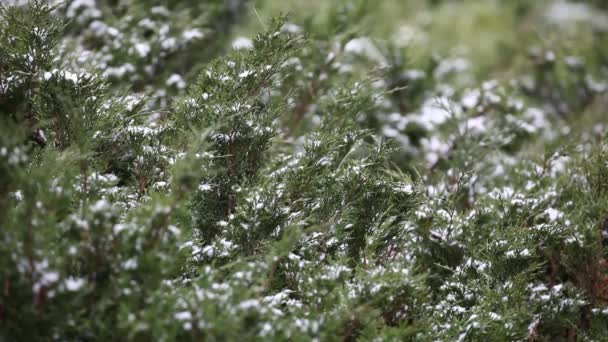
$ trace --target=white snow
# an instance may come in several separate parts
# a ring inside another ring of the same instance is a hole
[[[135,258],[131,258],[123,262],[122,267],[126,270],[132,270],[137,268],[138,264],[137,260]]]
[[[174,86],[178,89],[183,89],[187,86],[181,75],[174,73],[167,79],[166,84],[168,86]]]
[[[452,73],[460,73],[468,70],[471,65],[470,61],[464,58],[459,57],[457,58],[451,58],[442,60],[435,70],[434,75],[435,77],[440,78]]]
[[[236,50],[247,49],[252,49],[253,47],[253,42],[251,39],[244,37],[237,37],[232,43],[232,48]]]
[[[187,30],[182,33],[182,37],[187,41],[191,41],[195,39],[199,39],[204,37],[203,33],[198,29],[189,29],[191,30]]]
[[[291,33],[297,33],[301,31],[301,27],[295,24],[291,23],[287,23],[282,26],[281,31]]]
[[[68,291],[76,291],[83,287],[86,282],[86,280],[82,278],[78,278],[70,277],[64,281],[65,286]]]
[[[554,222],[559,220],[563,218],[563,212],[560,211],[554,208],[547,208],[544,212],[544,214],[548,217],[550,221]]]
[[[481,93],[478,88],[465,93],[462,97],[461,102],[463,106],[467,109],[471,109],[478,105],[480,99]]]
[[[150,45],[148,43],[144,42],[139,42],[134,45],[134,48],[137,53],[140,56],[138,57],[145,58],[150,53],[151,49]]]
[[[180,321],[189,320],[192,318],[192,315],[190,311],[182,311],[174,314],[174,317],[175,319]]]
[[[240,303],[238,306],[241,310],[247,310],[253,308],[259,307],[260,306],[260,302],[256,299],[248,299],[250,300],[246,300]]]
[[[366,56],[370,59],[375,61],[382,65],[386,65],[387,63],[385,58],[375,45],[370,38],[366,37],[358,37],[360,38],[355,38],[346,43],[344,47],[344,51],[353,54]]]
[[[212,186],[211,185],[207,183],[202,183],[204,184],[200,184],[198,188],[200,192],[201,191],[208,191],[212,189]]]
[[[95,213],[103,212],[108,210],[111,208],[111,204],[106,200],[104,199],[100,199],[102,200],[99,200],[92,205],[91,206],[91,211]]]
[[[394,191],[408,194],[412,194],[413,192],[413,188],[412,184],[400,184],[400,185],[392,189],[394,190]]]
[[[239,74],[239,78],[246,78],[256,73],[252,70],[245,70]]]

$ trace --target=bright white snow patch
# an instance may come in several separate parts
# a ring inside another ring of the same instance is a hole
[[[204,36],[202,32],[198,29],[191,29],[183,32],[182,36],[186,41],[190,41],[195,39],[199,39],[203,37]]]
[[[245,78],[251,75],[255,74],[256,73],[252,70],[246,70],[244,71],[239,74],[239,78]]]
[[[184,89],[186,86],[186,84],[181,75],[173,73],[167,80],[166,83],[167,86],[174,86],[179,89]]]
[[[299,26],[292,23],[287,23],[282,26],[281,31],[291,33],[297,33],[301,31],[301,29]]]
[[[76,291],[83,287],[86,281],[82,278],[77,278],[69,277],[71,278],[67,278],[64,282],[65,286],[68,291]]]
[[[125,270],[132,270],[137,268],[138,267],[138,263],[136,259],[134,258],[130,258],[123,263],[122,266]]]
[[[111,207],[110,203],[106,200],[104,199],[102,199],[91,205],[91,211],[96,212],[94,213],[103,212],[109,210]]]
[[[413,192],[413,186],[410,184],[401,184],[393,189],[394,191],[408,194],[412,194]]]
[[[563,218],[563,212],[553,208],[547,208],[544,212],[544,214],[548,217],[550,221],[554,222]]]
[[[145,58],[149,53],[151,50],[151,48],[149,44],[145,42],[141,42],[136,44],[135,43],[134,48],[135,50],[141,58]]]
[[[174,314],[174,317],[175,319],[180,321],[189,320],[192,318],[192,314],[188,311],[182,311]]]
[[[211,185],[207,183],[202,183],[204,184],[200,184],[198,188],[200,192],[201,191],[208,191],[212,189],[212,186]]]
[[[475,108],[478,104],[481,96],[481,92],[477,89],[474,89],[474,90],[466,92],[462,97],[461,102],[464,107],[468,109]]]
[[[458,114],[457,108],[452,106],[447,98],[437,98],[426,100],[421,107],[421,111],[418,113],[413,113],[403,117],[398,124],[398,128],[401,129],[405,128],[410,122],[420,125],[427,130],[431,130],[444,123],[454,114]]]
[[[252,49],[253,47],[253,42],[251,39],[244,37],[237,37],[232,43],[232,48],[237,50],[244,49]]]

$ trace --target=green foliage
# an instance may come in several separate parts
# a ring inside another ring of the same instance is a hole
[[[606,339],[608,320],[608,150],[604,118],[608,89],[603,2],[525,2],[373,1],[292,2],[200,1],[126,1],[67,1],[52,5],[42,2],[0,5],[0,340],[147,340],[510,341],[596,341]],[[303,9],[262,22],[276,5]],[[254,39],[231,36],[262,25]],[[537,24],[537,37],[531,37],[525,29],[530,22]],[[425,39],[439,51],[419,49]],[[574,38],[556,45],[554,35]],[[487,48],[503,46],[503,56]]]

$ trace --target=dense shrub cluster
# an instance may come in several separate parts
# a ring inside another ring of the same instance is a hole
[[[263,21],[256,7],[271,13],[276,2],[218,1],[71,0],[62,1],[6,1],[0,8],[0,341],[67,340],[171,340],[576,341],[604,341],[608,335],[608,147],[605,122],[608,102],[608,15],[603,1],[416,1],[349,1],[313,2],[314,9]],[[394,12],[416,7],[415,17],[389,35],[375,19],[393,20]],[[463,50],[461,33],[480,40]],[[473,22],[454,20],[453,11]],[[260,33],[248,39],[253,24]]]

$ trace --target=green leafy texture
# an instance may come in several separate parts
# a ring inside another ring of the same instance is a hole
[[[606,338],[608,322],[608,153],[604,117],[608,94],[605,8],[599,1],[381,1],[197,1],[65,1],[52,6],[40,1],[0,8],[0,340],[120,340],[471,341],[598,341]],[[280,8],[294,13],[268,21]]]

